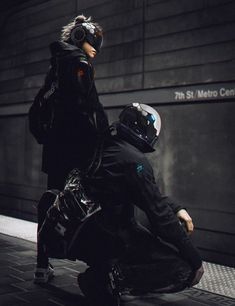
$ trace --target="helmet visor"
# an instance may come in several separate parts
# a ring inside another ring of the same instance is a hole
[[[86,37],[86,41],[92,46],[94,47],[97,52],[100,52],[101,46],[102,48],[103,39],[102,35],[98,33],[93,34],[89,33],[87,33]]]
[[[155,138],[159,136],[161,128],[161,120],[160,116],[156,110],[150,106],[145,104],[135,103],[133,103],[133,106],[137,108],[137,109],[141,115],[140,119],[142,128],[145,130],[145,134],[146,136],[149,140],[150,141]]]

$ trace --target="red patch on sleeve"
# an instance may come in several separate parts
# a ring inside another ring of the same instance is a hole
[[[78,69],[77,73],[80,77],[84,76],[85,72],[81,69]]]

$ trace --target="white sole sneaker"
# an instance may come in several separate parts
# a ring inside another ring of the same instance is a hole
[[[37,284],[42,284],[46,283],[51,279],[54,277],[54,271],[53,267],[49,264],[48,268],[36,268],[34,275],[34,283]]]

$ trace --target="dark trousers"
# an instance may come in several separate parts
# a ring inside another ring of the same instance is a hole
[[[38,214],[37,212],[38,220],[38,227],[37,231],[39,232],[40,229],[45,219],[47,211],[53,203],[55,199],[56,195],[55,196],[56,191],[61,191],[64,187],[65,181],[70,170],[66,169],[58,169],[58,171],[54,171],[48,174],[48,182],[47,189],[53,191],[55,191],[55,193],[51,192],[48,192],[44,193],[39,201],[37,208]],[[37,266],[41,268],[46,268],[48,265],[49,260],[43,244],[38,238],[37,245]]]
[[[159,238],[155,237],[146,229],[139,225],[136,225],[130,228],[127,251],[123,259],[121,257],[121,266],[126,279],[126,284],[131,287],[137,290],[165,292],[163,293],[180,291],[190,286],[194,274],[189,264],[182,258],[177,250],[172,246],[164,242]]]
[[[89,273],[93,273],[93,277],[97,277],[97,283],[101,284],[101,279],[107,279],[103,273],[108,273],[113,262],[117,262],[123,276],[123,278],[121,286],[131,288],[138,290],[165,292],[177,292],[189,287],[193,276],[193,272],[189,264],[183,260],[176,249],[155,237],[146,229],[137,223],[133,223],[119,230],[116,222],[117,227],[115,228],[115,219],[104,217],[101,212],[84,225],[80,232],[77,243],[74,247],[77,251],[77,258],[84,261],[90,266]]]

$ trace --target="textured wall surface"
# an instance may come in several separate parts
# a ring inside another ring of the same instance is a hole
[[[95,61],[96,83],[102,101],[106,101],[107,111],[111,122],[117,118],[121,106],[127,103],[131,95],[148,100],[158,109],[163,119],[163,128],[157,151],[150,158],[160,183],[161,189],[189,208],[197,228],[193,238],[199,247],[205,259],[233,265],[235,253],[234,228],[235,205],[234,200],[234,133],[235,93],[233,99],[227,100],[206,101],[182,103],[175,101],[163,102],[158,94],[160,90],[168,91],[173,88],[235,82],[235,2],[226,0],[131,0],[127,1],[103,0],[14,0],[0,2],[0,35],[1,39],[0,56],[0,212],[29,219],[36,220],[36,210],[35,205],[46,185],[46,176],[40,172],[41,162],[41,147],[37,145],[28,130],[27,113],[29,106],[42,83],[50,58],[48,44],[59,38],[60,28],[78,14],[92,15],[104,28],[105,37],[103,50]]]

